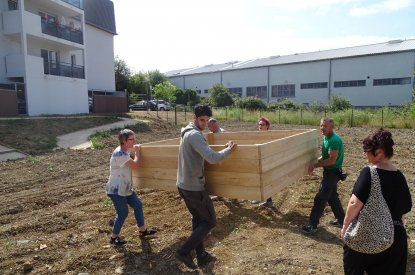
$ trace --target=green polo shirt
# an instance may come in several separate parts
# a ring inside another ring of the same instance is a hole
[[[323,137],[322,148],[322,159],[324,160],[329,158],[329,156],[328,152],[331,151],[336,150],[338,151],[338,155],[335,164],[330,166],[326,166],[323,168],[327,169],[331,169],[342,168],[343,161],[344,155],[344,145],[342,140],[337,134],[333,132],[333,133],[329,138]]]

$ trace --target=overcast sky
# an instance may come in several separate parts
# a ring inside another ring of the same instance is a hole
[[[387,0],[383,1],[365,0],[175,0],[113,0],[115,8],[116,26],[118,35],[114,39],[116,55],[123,59],[134,72],[154,70],[167,71],[235,61],[242,61],[276,55],[284,55],[384,42],[394,39],[415,39],[415,0]]]

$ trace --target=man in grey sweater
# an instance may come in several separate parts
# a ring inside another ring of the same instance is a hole
[[[204,239],[210,231],[216,224],[216,216],[212,201],[205,189],[204,164],[205,160],[212,164],[217,163],[226,158],[231,152],[235,150],[236,146],[232,141],[228,142],[223,150],[216,152],[210,148],[205,139],[202,132],[206,128],[209,118],[213,115],[209,106],[199,105],[194,108],[193,121],[181,130],[181,138],[179,150],[178,163],[177,185],[180,196],[183,198],[188,209],[192,216],[192,233],[183,245],[175,252],[175,258],[182,262],[188,267],[192,269],[197,269],[190,252],[195,249],[198,266],[202,266],[213,260],[213,256],[206,252],[203,243]]]

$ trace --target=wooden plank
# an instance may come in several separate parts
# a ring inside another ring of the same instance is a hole
[[[157,146],[174,145],[179,145],[180,143],[180,138],[172,138],[174,139],[169,139],[160,141],[156,141],[142,144],[142,146]]]
[[[259,145],[242,145],[238,144],[236,149],[226,158],[226,161],[233,160],[236,164],[236,160],[253,159],[259,159],[259,155],[258,153],[259,149]],[[221,145],[211,145],[210,147],[215,151],[219,151],[225,148]]]
[[[205,163],[205,171],[220,172],[230,172],[251,173],[259,173],[261,172],[260,165],[260,160],[258,159],[238,159],[232,158],[230,159],[228,158],[216,164],[210,164],[206,162]]]
[[[207,184],[219,185],[223,186],[226,185],[241,186],[256,187],[261,188],[261,178],[259,174],[247,173],[220,172],[211,172],[207,171],[205,174]]]
[[[308,131],[303,129],[299,129],[295,130],[281,130],[259,131],[251,131],[229,132],[225,132],[220,134],[216,134],[214,140],[214,144],[223,144],[231,140],[238,142],[242,144],[262,144],[262,143],[294,135],[302,133]],[[263,142],[257,142],[261,140]]]
[[[307,157],[307,155],[303,155],[305,156],[288,162],[284,165],[279,166],[263,174],[262,180],[263,184],[263,192],[265,199],[272,196],[289,185],[293,183],[303,176],[307,174],[310,161]]]
[[[177,158],[179,150],[179,146],[171,145],[167,145],[165,146],[142,146],[141,152],[141,156],[144,158],[148,156],[166,157],[167,156],[174,156]]]
[[[265,172],[275,167],[283,164],[283,163],[299,157],[307,151],[311,150],[315,150],[314,157],[315,159],[317,156],[317,151],[316,142],[313,140],[304,140],[304,142],[300,144],[301,143],[292,143],[288,144],[284,151],[277,151],[272,155],[267,156],[261,160],[262,166],[262,171],[260,172]]]
[[[206,190],[210,193],[209,194],[230,198],[246,199],[251,200],[261,200],[261,190],[258,188],[243,186],[221,185],[209,185]]]
[[[140,167],[142,168],[137,169],[134,174],[133,176],[137,178],[150,179],[173,180],[172,181],[176,182],[177,176],[177,168],[175,169],[154,168],[144,168]]]
[[[311,130],[304,133],[291,136],[287,137],[277,140],[269,142],[260,146],[260,154],[262,158],[268,157],[269,156],[273,154],[274,152],[283,151],[291,144],[301,144],[303,143],[307,140],[316,140],[316,148],[317,146],[317,142],[318,138],[316,130]]]
[[[171,191],[177,191],[176,182],[177,181],[167,180],[158,179],[140,178],[133,178],[133,186],[140,189],[145,188],[149,188],[162,190]]]
[[[177,155],[175,156],[162,157],[156,156],[148,156],[142,157],[141,161],[141,165],[139,169],[138,170],[134,170],[132,171],[137,171],[142,168],[155,168],[172,169],[176,169],[177,171],[178,163],[178,159]]]

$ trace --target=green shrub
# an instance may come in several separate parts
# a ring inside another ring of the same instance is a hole
[[[269,110],[274,111],[279,109],[286,110],[298,110],[300,109],[300,105],[290,100],[286,99],[281,101],[271,103],[268,108]]]
[[[348,98],[347,98],[343,96],[337,96],[335,95],[331,97],[329,104],[331,111],[334,112],[342,111],[350,109],[352,106]]]
[[[239,108],[243,108],[249,110],[266,110],[267,108],[266,104],[260,99],[256,97],[250,96],[249,97],[239,98],[236,99],[234,105]]]

